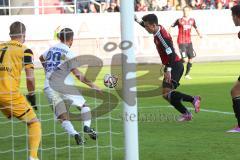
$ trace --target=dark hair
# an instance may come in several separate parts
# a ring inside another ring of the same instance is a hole
[[[26,29],[26,28],[24,24],[18,21],[14,22],[10,25],[10,34],[9,32],[10,37],[19,37],[23,35],[24,33],[25,35]]]
[[[60,42],[65,42],[70,40],[73,39],[74,33],[72,30],[73,29],[67,28],[62,29],[58,34],[58,38],[62,41]]]
[[[156,15],[154,14],[148,14],[144,16],[143,15],[142,19],[144,22],[148,22],[150,24],[156,24],[157,26],[158,22],[158,19]]]
[[[240,16],[240,5],[236,5],[231,8],[232,14],[233,15]]]

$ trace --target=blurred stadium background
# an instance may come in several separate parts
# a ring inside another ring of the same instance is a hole
[[[64,1],[56,0],[24,0],[20,1],[16,0],[1,0],[0,6],[1,22],[0,41],[4,41],[8,39],[8,28],[11,22],[15,20],[22,20],[26,25],[27,29],[27,40],[26,44],[31,46],[31,48],[35,51],[36,63],[40,54],[54,42],[54,31],[60,27],[69,27],[73,29],[75,33],[75,42],[72,48],[77,54],[87,54],[96,55],[104,59],[108,64],[113,53],[120,53],[120,50],[116,50],[110,54],[103,51],[103,46],[108,42],[113,42],[120,43],[120,16],[119,12],[110,13],[103,10],[102,5],[106,5],[111,7],[111,4],[119,5],[119,1],[109,0],[94,1],[86,0],[77,0],[73,1],[69,0]],[[231,19],[231,12],[227,9],[197,9],[192,11],[191,16],[195,18],[199,28],[204,37],[203,39],[199,39],[193,31],[193,40],[194,48],[197,54],[196,61],[223,60],[230,60],[239,59],[238,53],[239,47],[236,36],[234,35],[237,31]],[[144,60],[159,62],[157,58],[158,56],[155,52],[155,47],[152,41],[152,36],[150,35],[140,27],[136,25],[135,28],[135,46],[137,54],[137,59],[140,61]],[[184,2],[170,1],[173,6],[171,11],[161,11],[155,12],[159,19],[159,23],[163,25],[165,28],[169,28],[174,21],[182,16],[182,12],[177,7]],[[92,4],[98,13],[91,12],[88,14],[80,12],[79,9],[84,3],[85,7],[90,8]],[[177,29],[173,29],[172,35],[174,38],[174,42],[176,42]],[[161,9],[163,7],[162,1],[155,0]],[[148,12],[140,11],[142,12],[137,12],[137,16],[142,16]],[[149,0],[145,0],[147,8],[150,10]],[[136,1],[136,11],[138,2]],[[224,8],[229,8],[229,4]],[[178,49],[177,44],[174,48]],[[213,3],[216,5],[217,1]]]

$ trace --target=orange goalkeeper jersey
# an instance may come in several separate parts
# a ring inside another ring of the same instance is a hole
[[[33,52],[25,46],[19,42],[11,40],[5,43],[0,44],[0,97],[5,97],[14,96],[14,94],[19,94],[19,88],[21,76],[21,72],[23,68],[23,67],[28,68],[32,68],[34,67],[33,62]]]

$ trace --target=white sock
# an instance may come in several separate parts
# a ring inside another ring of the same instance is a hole
[[[86,126],[90,127],[91,125],[91,115],[90,108],[86,106],[85,106],[81,108],[81,114],[83,114],[85,115],[83,116],[84,117],[82,118],[87,120],[83,121],[84,126]],[[88,111],[88,114],[85,114],[84,113],[87,113]]]
[[[64,120],[61,125],[62,125],[62,126],[69,135],[74,136],[75,134],[79,134],[78,133],[74,128],[71,122],[67,120]]]

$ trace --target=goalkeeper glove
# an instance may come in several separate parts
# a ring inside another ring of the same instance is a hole
[[[37,110],[36,101],[36,99],[35,94],[31,95],[27,94],[29,95],[26,95],[27,100],[29,101],[32,107],[36,110]]]

